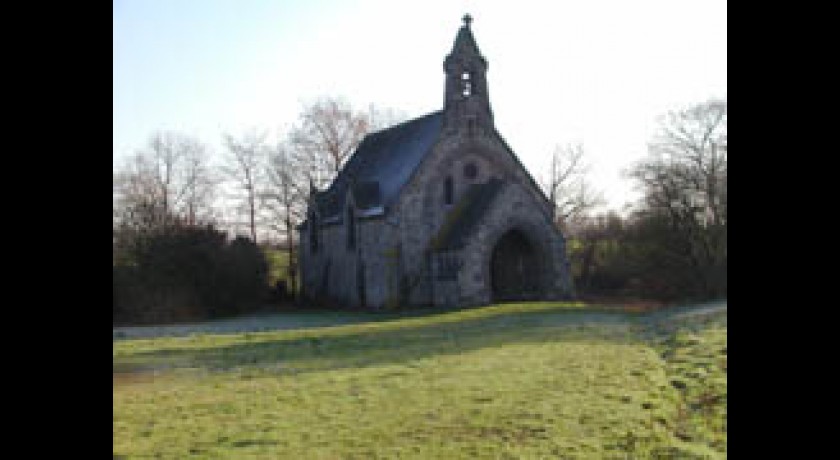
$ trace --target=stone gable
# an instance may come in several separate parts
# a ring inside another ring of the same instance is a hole
[[[453,50],[444,60],[445,82],[444,109],[368,136],[344,168],[354,173],[341,172],[328,190],[312,196],[309,217],[300,230],[300,261],[304,296],[342,304],[378,308],[415,305],[477,305],[503,300],[540,300],[570,298],[573,294],[564,238],[551,221],[551,204],[494,127],[486,76],[487,60],[481,55],[467,20],[457,34]],[[313,251],[310,244],[314,235],[320,246]],[[359,176],[360,185],[346,179]]]

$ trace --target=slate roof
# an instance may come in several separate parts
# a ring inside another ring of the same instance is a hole
[[[340,221],[347,192],[352,185],[357,208],[362,211],[368,210],[367,215],[373,215],[373,210],[380,209],[385,212],[388,206],[392,204],[401,189],[437,140],[440,134],[442,125],[442,111],[436,111],[421,117],[367,135],[327,190],[318,194],[316,201],[322,222]]]

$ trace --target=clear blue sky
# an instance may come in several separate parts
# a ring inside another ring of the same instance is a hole
[[[254,126],[279,136],[294,122],[304,102],[323,95],[342,96],[361,109],[370,104],[398,109],[412,118],[441,108],[443,100],[443,58],[449,52],[464,12],[473,15],[473,33],[489,64],[488,85],[497,128],[536,178],[542,174],[555,143],[582,142],[593,165],[592,182],[604,191],[613,209],[636,197],[619,171],[646,153],[646,144],[655,128],[655,117],[666,110],[727,95],[727,5],[725,1],[498,1],[434,0],[413,2],[376,0],[309,0],[305,1],[221,0],[113,0],[113,139],[115,163],[144,145],[154,130],[176,130],[199,137],[218,155],[222,132],[240,133]]]

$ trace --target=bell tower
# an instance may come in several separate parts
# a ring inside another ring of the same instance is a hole
[[[458,32],[451,53],[445,58],[444,65],[445,79],[444,130],[449,133],[463,133],[470,136],[493,132],[493,117],[490,107],[486,76],[488,65],[486,60],[480,53],[470,27],[473,18],[467,13],[463,18],[463,23]]]

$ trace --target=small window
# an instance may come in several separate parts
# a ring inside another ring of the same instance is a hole
[[[453,202],[453,181],[451,175],[445,179],[444,188],[444,203],[447,205],[451,205]]]
[[[464,97],[468,97],[472,94],[471,81],[471,74],[465,71],[462,75],[462,93]]]
[[[464,166],[463,172],[465,177],[470,180],[474,180],[477,176],[478,169],[475,163],[471,162]]]

